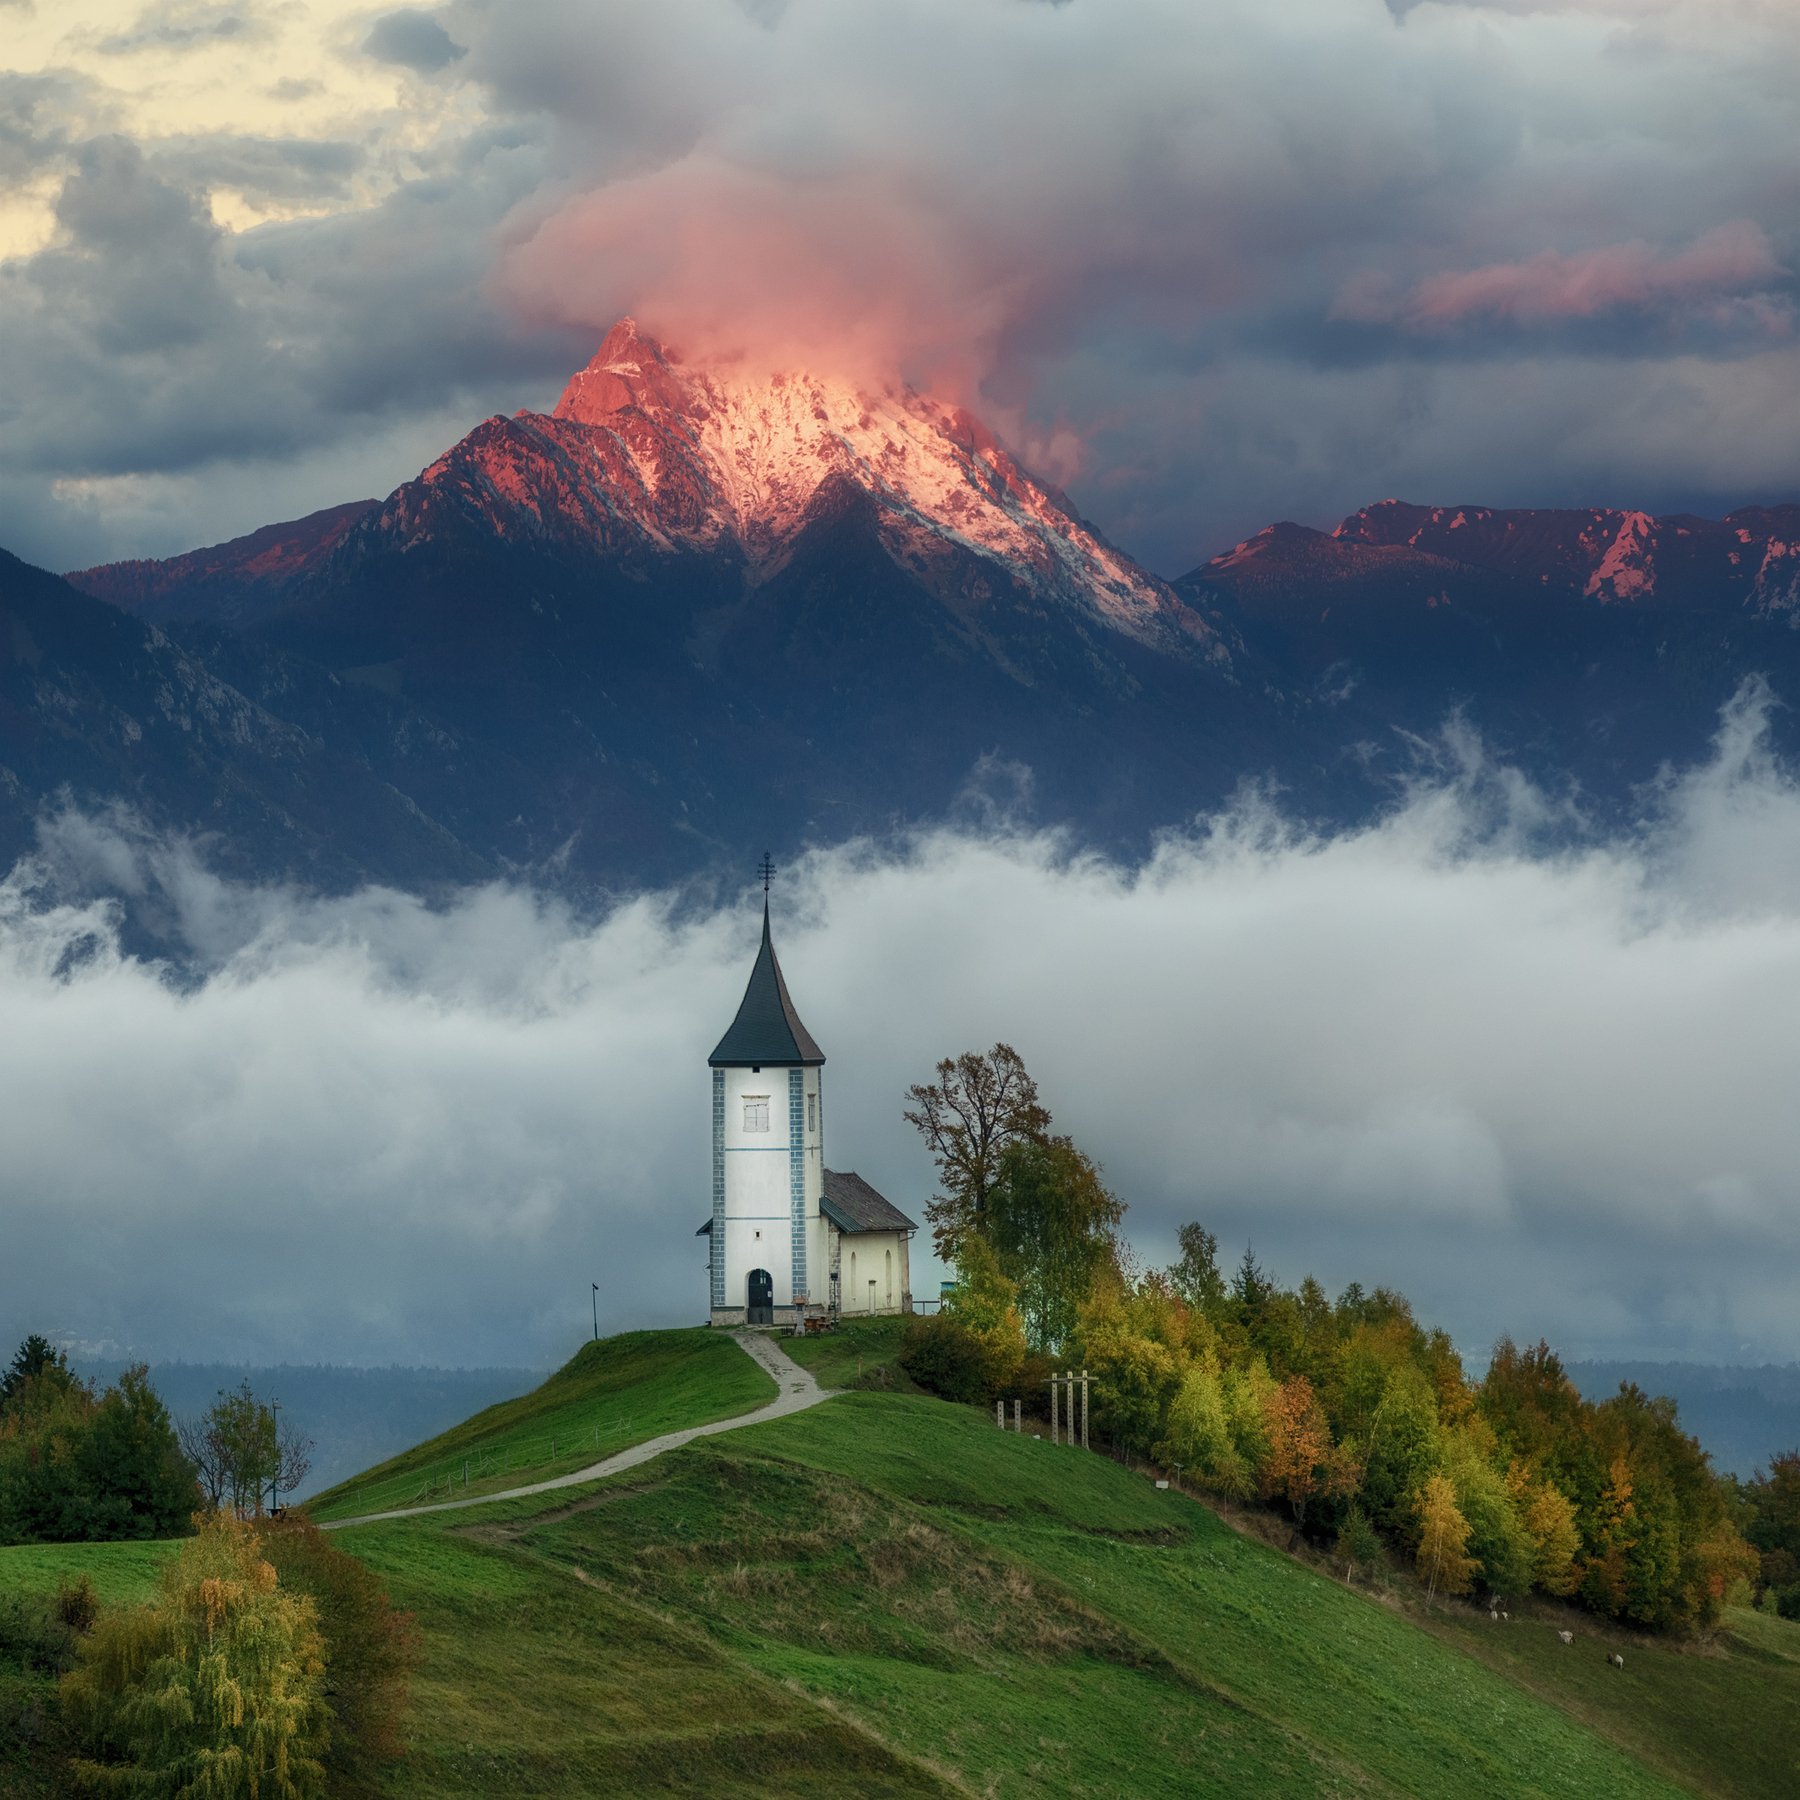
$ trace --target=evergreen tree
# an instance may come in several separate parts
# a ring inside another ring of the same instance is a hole
[[[22,1343],[4,1374],[0,1374],[0,1414],[4,1414],[29,1383],[48,1373],[65,1375],[71,1382],[75,1379],[69,1371],[66,1354],[53,1346],[41,1334],[31,1333]]]
[[[1180,1258],[1166,1271],[1171,1287],[1188,1306],[1209,1316],[1222,1312],[1226,1297],[1225,1281],[1217,1266],[1217,1237],[1195,1221],[1179,1226],[1177,1236]]]

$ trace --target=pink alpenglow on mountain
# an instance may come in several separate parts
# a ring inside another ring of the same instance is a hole
[[[474,514],[495,534],[584,541],[605,552],[691,553],[739,558],[753,584],[781,568],[794,541],[835,492],[857,491],[874,505],[884,550],[926,585],[967,584],[965,553],[998,564],[1031,594],[1143,642],[1224,659],[1225,649],[1168,587],[1091,531],[1056,490],[1036,480],[970,414],[900,385],[878,392],[802,373],[766,375],[722,360],[686,364],[626,318],[612,328],[591,363],[571,380],[551,416],[526,412],[486,422],[388,500],[372,527],[384,533],[431,534],[441,507]]]

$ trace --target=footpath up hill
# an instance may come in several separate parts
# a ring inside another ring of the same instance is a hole
[[[1706,1648],[1611,1636],[1561,1609],[1499,1625],[1472,1609],[1369,1596],[1234,1529],[1205,1507],[1103,1457],[1000,1431],[981,1413],[890,1388],[894,1327],[874,1323],[793,1348],[826,1382],[866,1384],[807,1412],[711,1437],[590,1487],[339,1530],[333,1540],[376,1567],[422,1633],[407,1758],[386,1780],[395,1799],[567,1800],[610,1794],[1437,1796],[1783,1796],[1800,1791],[1791,1721],[1800,1705],[1800,1631],[1748,1614]],[[646,1333],[592,1347],[505,1420],[502,1407],[337,1491],[341,1517],[366,1510],[371,1493],[408,1501],[449,1457],[550,1436],[542,1421],[630,1417],[635,1440],[765,1400],[767,1378],[722,1334]],[[139,1591],[156,1546],[116,1545],[0,1553],[0,1591],[41,1590],[80,1563],[109,1598]]]
[[[379,1511],[492,1492],[577,1471],[615,1452],[675,1430],[749,1412],[769,1401],[776,1393],[774,1382],[727,1335],[702,1329],[632,1332],[588,1343],[561,1369],[528,1394],[487,1408],[456,1427],[321,1493],[308,1503],[309,1515],[322,1522]]]

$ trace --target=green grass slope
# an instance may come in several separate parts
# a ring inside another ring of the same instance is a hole
[[[0,1594],[53,1594],[61,1583],[86,1575],[103,1605],[133,1604],[152,1598],[162,1566],[179,1548],[181,1539],[119,1542],[0,1546]]]
[[[484,1410],[463,1424],[312,1498],[306,1510],[322,1521],[503,1489],[569,1473],[634,1444],[669,1432],[750,1411],[776,1397],[775,1384],[728,1335],[701,1329],[629,1333],[587,1344],[569,1363],[532,1392]]]
[[[1133,1796],[1665,1797],[1680,1793],[1763,1800],[1800,1792],[1791,1722],[1800,1709],[1800,1630],[1751,1614],[1706,1648],[1630,1639],[1622,1673],[1604,1663],[1615,1644],[1550,1606],[1502,1626],[1460,1605],[1418,1615],[1347,1589],[1105,1458],[998,1431],[980,1413],[905,1393],[856,1390],[793,1417],[702,1440],[603,1484],[443,1514],[345,1529],[336,1542],[368,1560],[418,1622],[423,1648],[405,1761],[388,1780],[394,1800],[564,1800],[614,1794]],[[339,1515],[411,1498],[436,1469],[629,1418],[619,1443],[756,1405],[768,1392],[762,1372],[724,1337],[675,1331],[596,1345],[545,1386],[336,1491]],[[86,1570],[108,1599],[136,1599],[171,1546],[134,1544],[0,1552],[0,1594]],[[880,1323],[799,1349],[826,1382],[849,1383],[881,1368],[892,1349]],[[33,1773],[20,1793],[57,1792],[43,1747],[16,1765]]]
[[[427,1650],[409,1761],[395,1794],[555,1797],[619,1792],[1110,1794],[1541,1796],[1791,1795],[1785,1723],[1800,1700],[1788,1628],[1753,1618],[1748,1635],[1706,1653],[1634,1641],[1623,1679],[1593,1641],[1556,1663],[1558,1616],[1515,1622],[1506,1661],[1483,1614],[1442,1608],[1427,1623],[1339,1585],[1103,1458],[996,1431],[979,1413],[904,1394],[859,1391],[792,1418],[709,1439],[592,1489],[345,1533],[418,1617]],[[804,1347],[823,1379],[846,1380],[879,1359],[878,1344]],[[1696,1745],[1691,1725],[1729,1693],[1730,1707]],[[1746,1757],[1733,1739],[1753,1729],[1777,1747]]]
[[[898,1356],[908,1319],[899,1316],[841,1321],[834,1331],[803,1339],[783,1340],[782,1348],[813,1375],[823,1388],[843,1390],[869,1387],[880,1391],[921,1392],[898,1366]]]

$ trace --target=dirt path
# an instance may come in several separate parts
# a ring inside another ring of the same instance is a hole
[[[753,1412],[670,1433],[635,1445],[582,1469],[547,1480],[462,1499],[384,1511],[319,1523],[326,1530],[466,1508],[574,1487],[639,1466],[661,1454],[696,1439],[761,1423],[808,1409],[829,1397],[830,1390],[821,1390],[812,1374],[795,1363],[772,1338],[757,1332],[733,1332],[734,1340],[773,1377],[779,1390],[775,1399]]]

